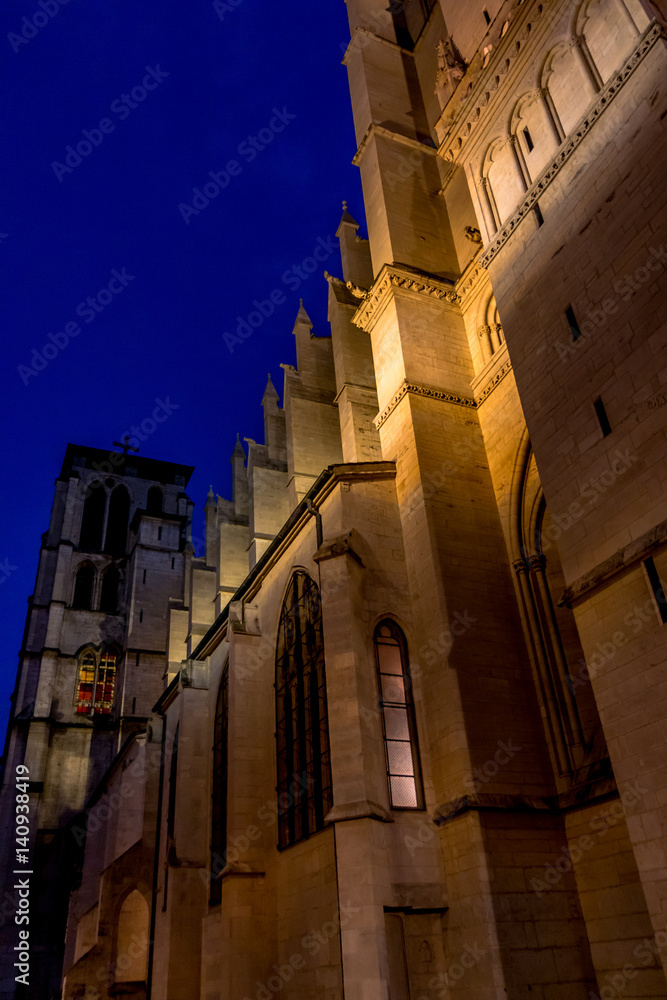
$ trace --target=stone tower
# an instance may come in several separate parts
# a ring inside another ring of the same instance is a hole
[[[30,878],[31,987],[24,995],[44,1000],[59,991],[69,890],[85,834],[71,826],[121,748],[144,724],[164,686],[169,597],[182,594],[191,554],[188,538],[192,507],[185,490],[193,468],[133,454],[69,445],[57,480],[49,530],[43,535],[35,589],[29,607],[6,747],[2,807],[3,952],[1,997],[13,997],[15,969],[7,956],[16,943],[12,871],[16,868],[14,826],[15,764],[29,768],[29,852],[33,874]]]

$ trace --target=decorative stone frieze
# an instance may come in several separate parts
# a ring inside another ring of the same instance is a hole
[[[452,284],[436,277],[395,265],[385,265],[371,289],[363,294],[362,303],[353,318],[353,322],[362,329],[368,331],[377,315],[384,307],[393,289],[400,289],[414,292],[454,304],[458,304],[459,298]]]
[[[653,21],[647,28],[632,55],[599,94],[596,101],[551,162],[528,190],[520,206],[506,223],[502,226],[479,259],[480,265],[485,268],[489,265],[508,241],[521,222],[531,210],[590,131],[661,36],[661,27]]]

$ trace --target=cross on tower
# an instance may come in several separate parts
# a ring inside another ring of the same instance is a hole
[[[123,443],[114,440],[113,445],[116,447],[122,448],[125,455],[130,451],[138,453],[140,448],[131,446],[129,444],[130,439],[129,435],[125,435]]]

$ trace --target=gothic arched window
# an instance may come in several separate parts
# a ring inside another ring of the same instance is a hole
[[[227,831],[228,755],[229,687],[229,661],[227,660],[223,669],[216,705],[214,728],[211,849],[210,882],[210,905],[219,905],[221,901],[221,884],[220,875],[226,863]]]
[[[146,509],[148,514],[153,515],[158,515],[162,513],[163,507],[163,495],[162,490],[158,487],[150,487],[148,491]]]
[[[379,624],[375,631],[374,639],[386,756],[387,773],[391,807],[395,809],[423,808],[423,803],[416,723],[406,639],[400,628],[392,620],[385,620]]]
[[[104,647],[101,651],[87,649],[82,653],[79,663],[75,702],[77,714],[109,714],[113,705],[118,661],[118,654],[113,648]]]
[[[333,804],[321,606],[318,587],[304,571],[296,571],[292,577],[282,608],[278,636],[276,664],[276,693],[279,829],[279,847],[285,847],[304,839],[314,832],[324,828],[326,816]]]
[[[116,613],[118,609],[118,598],[120,578],[120,573],[116,566],[112,565],[107,568],[103,575],[99,610],[108,613]]]
[[[126,488],[121,485],[115,488],[110,498],[108,519],[106,535],[105,552],[114,555],[120,556],[125,554],[130,508],[130,497]]]
[[[76,574],[74,592],[72,605],[74,608],[88,610],[92,609],[94,584],[95,580],[95,568],[90,564],[84,562],[78,569]]]
[[[149,907],[145,898],[136,888],[124,899],[118,915],[115,966],[115,983],[142,983],[146,981],[148,969],[149,933]]]
[[[106,493],[100,481],[92,483],[88,488],[84,504],[79,541],[79,549],[96,552],[102,548],[102,537],[104,517],[106,502]]]

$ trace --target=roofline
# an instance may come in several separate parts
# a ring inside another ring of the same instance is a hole
[[[344,479],[354,478],[361,479],[394,478],[396,471],[395,462],[379,461],[375,462],[353,463],[331,465],[321,473],[252,569],[188,658],[195,660],[200,660],[211,654],[222,639],[221,633],[227,621],[231,603],[241,600],[252,588],[283,546],[288,540],[290,535],[296,534],[300,521],[312,515],[312,503],[317,497],[321,503],[338,482]]]

